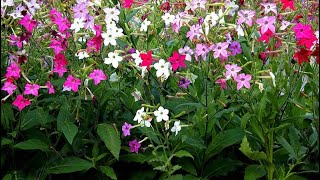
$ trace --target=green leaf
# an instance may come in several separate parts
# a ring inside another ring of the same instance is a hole
[[[179,164],[182,166],[182,169],[191,174],[197,176],[197,172],[195,167],[192,161],[185,161],[181,160]]]
[[[213,160],[208,163],[205,168],[203,173],[205,177],[209,178],[215,176],[226,176],[228,173],[237,169],[237,167],[242,165],[242,162],[237,160],[225,159],[221,159],[217,160]]]
[[[288,151],[290,155],[291,155],[296,159],[297,159],[297,155],[294,150],[292,146],[288,143],[286,139],[285,139],[281,136],[276,136],[277,141]]]
[[[3,146],[8,145],[13,143],[13,140],[2,137],[1,140],[1,146]]]
[[[77,157],[69,157],[62,160],[60,158],[56,165],[47,168],[47,172],[51,174],[58,174],[69,173],[79,171],[87,170],[93,167],[93,164],[90,162],[86,160],[81,159]]]
[[[185,157],[191,157],[193,160],[194,158],[189,152],[184,150],[180,150],[180,151],[174,153],[173,156],[180,157],[178,158]]]
[[[184,175],[179,174],[171,176],[164,180],[183,180],[184,179],[183,176]]]
[[[61,107],[60,106],[60,110],[57,118],[57,127],[58,131],[60,131],[61,133],[62,129],[62,128],[64,124],[63,124],[64,122],[69,120],[69,118],[70,114],[68,100],[67,102],[66,97],[65,99],[64,97],[65,101]]]
[[[106,146],[112,154],[117,160],[119,160],[119,156],[121,145],[120,136],[119,134],[111,125],[103,123],[104,124],[99,124],[97,127],[97,132],[101,139],[102,139]]]
[[[62,131],[66,138],[69,143],[72,144],[74,138],[78,131],[78,127],[74,124],[72,122],[66,121],[62,124],[64,125],[60,128],[62,128]]]
[[[12,180],[13,178],[12,179],[12,174],[7,174],[1,179],[4,180]]]
[[[249,120],[252,115],[248,112],[248,113],[245,114],[241,119],[241,128],[244,129],[245,129],[247,124]]]
[[[23,118],[21,122],[21,130],[26,130],[39,125],[44,126],[48,123],[53,121],[53,118],[49,115],[50,114],[42,109],[44,108],[37,108],[37,109],[30,111],[27,112]]]
[[[159,139],[156,133],[151,128],[145,127],[138,127],[139,131],[142,131],[140,132],[148,136],[149,140],[150,139],[157,144],[161,144],[160,143]]]
[[[261,165],[250,165],[246,167],[245,170],[244,180],[255,180],[262,177],[266,175],[266,173],[264,167]]]
[[[237,143],[242,140],[242,139],[244,135],[244,131],[240,128],[235,128],[233,129],[227,130],[220,133],[214,138],[212,143],[208,146],[208,148],[206,152],[206,160],[210,159],[211,157],[215,155],[221,151],[225,148],[232,145]]]
[[[130,14],[126,16],[126,18],[124,22],[126,23],[130,21],[134,15],[138,13],[139,9],[134,9],[136,10],[133,10]]]
[[[113,169],[114,168],[112,168],[109,166],[100,166],[100,169],[104,174],[112,179],[116,180],[117,178],[117,177]]]
[[[1,105],[1,124],[3,129],[9,130],[10,128],[10,122],[15,120],[13,112],[12,105],[7,103],[5,103]]]
[[[42,140],[36,139],[29,139],[29,140],[21,142],[15,145],[14,144],[14,148],[16,148],[26,150],[34,150],[49,151],[49,145],[44,142],[40,141]]]
[[[252,150],[246,136],[244,136],[243,140],[242,138],[241,148],[240,146],[239,150],[248,157],[253,160],[266,160],[267,158],[266,154],[264,152],[252,151]]]

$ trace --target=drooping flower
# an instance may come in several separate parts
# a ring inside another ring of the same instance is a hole
[[[227,89],[227,86],[226,79],[221,78],[219,79],[214,83],[219,84],[220,84],[220,90],[225,89]]]
[[[310,62],[309,56],[311,55],[312,51],[307,50],[303,48],[302,47],[299,51],[294,54],[294,58],[297,60],[300,65],[304,62]]]
[[[136,89],[137,90],[131,93],[131,94],[134,98],[135,102],[143,99],[142,98],[141,92]]]
[[[101,32],[102,28],[100,25],[94,25],[94,29],[96,34],[95,35],[92,39],[87,42],[87,48],[86,48],[88,53],[93,52],[91,51],[99,52],[102,46],[102,40],[103,40]]]
[[[31,104],[30,100],[23,97],[24,96],[20,94],[20,95],[17,96],[17,97],[12,104],[17,107],[18,107],[18,108],[20,111],[24,109],[25,107],[30,105]]]
[[[274,16],[265,16],[265,17],[257,19],[256,21],[259,26],[260,28],[261,26],[261,33],[264,34],[268,29],[272,31],[272,33],[275,33],[275,29],[276,17]]]
[[[99,84],[101,80],[106,80],[107,77],[106,76],[103,72],[103,71],[99,69],[96,69],[94,70],[90,73],[88,77],[90,78],[88,79],[92,79],[94,80],[94,84],[97,85]]]
[[[166,60],[160,59],[159,62],[154,64],[154,68],[157,70],[156,75],[158,77],[164,76],[164,79],[167,79],[170,75],[170,63],[165,61]]]
[[[63,85],[64,88],[70,89],[75,92],[77,92],[80,85],[81,84],[81,80],[78,78],[76,78],[71,75],[69,75]]]
[[[247,74],[247,75],[243,73],[240,74],[234,77],[234,79],[237,83],[237,90],[240,90],[243,86],[249,89],[250,89],[251,85],[250,87],[250,81],[252,77],[250,74]]]
[[[129,145],[131,152],[134,152],[138,154],[139,149],[141,146],[141,145],[135,138],[134,140],[129,142]]]
[[[0,89],[4,91],[5,91],[10,95],[14,94],[13,93],[13,91],[15,91],[17,87],[17,86],[10,81],[6,81],[4,84],[4,86]]]
[[[181,129],[180,122],[181,121],[176,121],[175,120],[174,125],[171,129],[171,132],[175,132],[175,134],[176,136]]]
[[[134,121],[138,121],[139,124],[143,119],[143,116],[147,115],[146,114],[146,112],[144,112],[144,107],[140,108],[142,109],[137,110],[137,111],[133,120]]]
[[[316,57],[316,61],[318,65],[319,63],[319,44],[318,46],[317,44],[315,49],[311,55],[311,56],[315,56]]]
[[[176,71],[179,67],[184,68],[186,68],[185,59],[186,55],[181,55],[176,51],[174,51],[172,56],[168,58],[168,61],[171,63],[173,71]]]
[[[140,53],[140,58],[142,59],[141,66],[146,66],[149,71],[150,67],[151,63],[152,65],[153,60],[152,56],[152,52],[151,50],[146,53]]]
[[[162,120],[167,121],[169,120],[169,115],[168,117],[169,111],[168,109],[164,109],[161,105],[155,112],[154,110],[154,115],[156,116],[156,120],[157,122],[161,122]]]
[[[24,94],[26,95],[31,94],[35,96],[38,96],[38,91],[40,88],[41,87],[37,84],[31,84],[27,83],[25,86]]]
[[[23,19],[20,20],[19,23],[20,24],[24,26],[28,32],[32,32],[34,28],[37,24],[38,23],[34,20],[32,20],[30,15],[28,14],[26,14]]]
[[[179,82],[179,87],[181,87],[185,89],[187,89],[189,85],[191,82],[187,77],[184,77],[180,79]]]
[[[130,129],[132,126],[132,125],[125,122],[122,127],[122,131],[124,136],[130,136]]]

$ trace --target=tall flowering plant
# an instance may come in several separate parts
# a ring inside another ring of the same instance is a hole
[[[313,157],[319,157],[318,140],[319,127],[319,54],[318,3],[314,1],[242,1],[234,0],[220,1],[198,0],[174,1],[135,1],[129,0],[115,1],[83,0],[61,1],[30,1],[16,2],[9,0],[1,2],[1,18],[4,29],[1,33],[2,103],[1,129],[4,134],[1,153],[6,155],[1,167],[9,178],[14,175],[23,178],[54,178],[61,174],[83,171],[84,176],[101,178],[122,179],[136,177],[148,179],[161,178],[200,178],[231,177],[236,174],[246,178],[288,179],[300,176],[314,177],[319,168]],[[21,153],[29,155],[30,159],[20,160]],[[17,170],[26,161],[31,165]],[[131,166],[142,166],[147,168],[142,171]],[[124,168],[131,167],[127,174],[122,172]],[[64,178],[69,175],[60,175]]]

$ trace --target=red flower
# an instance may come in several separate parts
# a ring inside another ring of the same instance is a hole
[[[142,53],[141,52],[140,57],[142,60],[141,66],[147,66],[148,69],[150,69],[150,65],[151,65],[153,61],[152,56],[152,52],[151,50],[146,53],[148,54],[144,54]]]
[[[169,59],[168,57],[168,61],[172,64],[172,68],[174,72],[175,71],[180,67],[181,67],[185,68],[186,66],[184,60],[185,62],[185,59],[186,55],[181,55],[176,51],[175,50],[173,54]]]
[[[300,51],[299,51],[294,54],[294,58],[299,61],[297,62],[301,65],[304,61],[306,62],[310,62],[309,57],[311,55],[312,51],[307,50],[303,48],[301,48]]]
[[[162,10],[164,12],[168,12],[169,11],[171,7],[170,6],[170,2],[167,1],[163,3],[160,5],[160,10]]]
[[[312,35],[307,38],[303,38],[299,40],[297,44],[300,46],[304,46],[303,45],[308,49],[309,49],[313,46],[313,42],[317,40],[317,39],[315,35]]]
[[[268,43],[270,38],[274,35],[273,34],[271,30],[269,28],[265,33],[261,35],[261,36],[258,40],[258,42],[265,41],[265,43]]]
[[[284,10],[288,7],[293,10],[294,10],[294,0],[281,0],[281,1],[283,5],[282,10]]]
[[[316,61],[318,65],[319,63],[319,45],[317,45],[316,48],[311,55],[312,56],[316,56]]]

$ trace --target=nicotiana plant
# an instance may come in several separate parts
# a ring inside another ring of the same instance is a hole
[[[25,1],[1,0],[1,101],[1,168],[4,173],[3,179],[64,179],[68,178],[115,179],[222,179],[241,176],[245,179],[316,179],[319,172],[319,109],[319,5],[317,1],[301,1],[279,0],[275,1],[233,0],[189,0],[181,1],[115,0]]]

